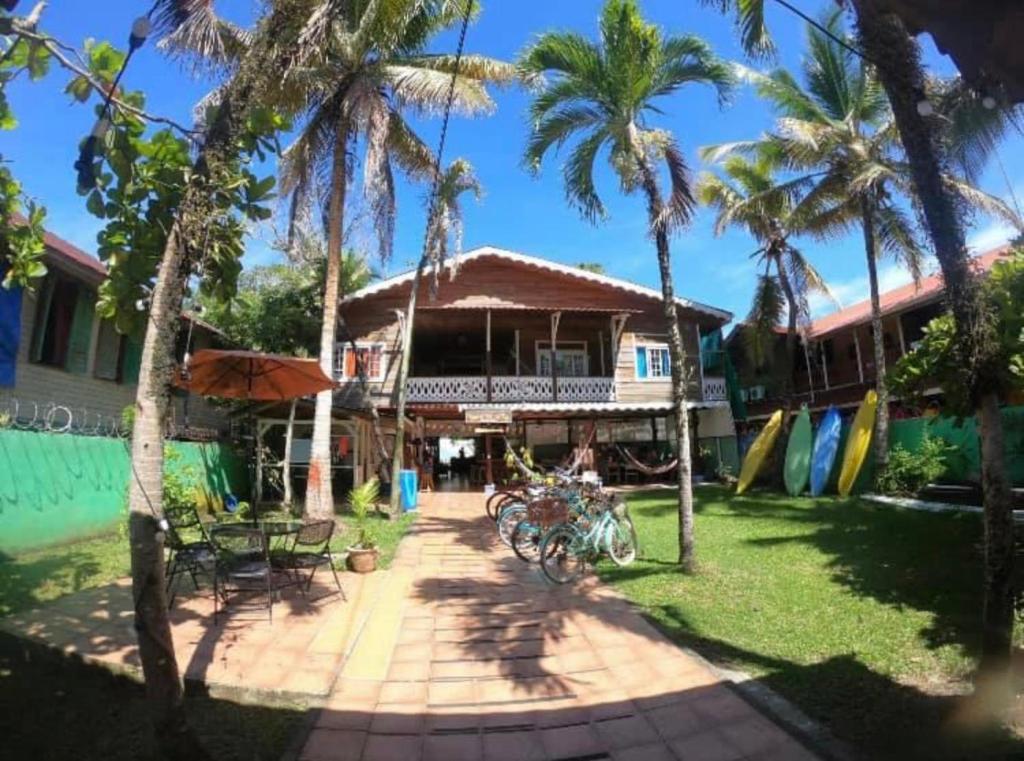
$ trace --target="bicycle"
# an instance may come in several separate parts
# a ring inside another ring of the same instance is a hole
[[[627,566],[635,560],[638,550],[638,539],[625,502],[620,500],[602,508],[593,519],[587,515],[581,516],[574,522],[566,522],[552,528],[541,539],[539,547],[540,566],[545,577],[554,583],[561,584],[572,582],[584,572],[588,563],[593,563],[605,553],[616,565]]]

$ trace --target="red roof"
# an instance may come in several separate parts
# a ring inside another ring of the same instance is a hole
[[[880,302],[883,315],[905,310],[911,307],[940,298],[943,291],[942,275],[938,273],[921,279],[919,283],[911,283],[880,294]],[[869,322],[871,318],[871,304],[869,298],[812,322],[809,335],[816,338],[850,326]],[[1010,252],[1010,246],[1005,246],[988,252],[973,259],[972,264],[978,272],[987,272],[999,259],[1007,257]]]

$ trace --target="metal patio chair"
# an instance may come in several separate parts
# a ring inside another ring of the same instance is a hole
[[[275,568],[290,574],[294,577],[300,590],[304,595],[309,592],[317,569],[324,565],[330,568],[338,591],[345,601],[347,599],[334,566],[333,559],[330,552],[330,543],[335,527],[334,520],[322,520],[304,524],[297,533],[290,549],[273,555],[272,562]],[[308,571],[308,577],[302,578],[305,571]]]
[[[197,574],[205,574],[212,576],[215,559],[215,551],[197,510],[192,506],[166,507],[164,514],[168,524],[166,535],[166,547],[168,551],[165,569],[166,587],[168,598],[168,608],[172,607],[177,591],[177,583],[181,576],[187,573],[192,580],[196,590],[200,589]],[[187,538],[198,534],[198,538]]]
[[[261,528],[242,524],[216,525],[209,534],[216,553],[216,564],[214,576],[214,621],[216,625],[221,604],[228,605],[231,594],[250,594],[258,598],[265,594],[268,617],[272,623],[272,609],[275,590],[273,581],[274,571],[270,561],[267,538]]]

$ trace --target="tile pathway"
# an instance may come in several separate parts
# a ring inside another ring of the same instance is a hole
[[[302,748],[301,761],[419,761],[528,761],[532,760],[697,761],[773,760],[812,761],[816,756],[736,694],[704,666],[671,644],[611,589],[590,578],[570,587],[553,587],[496,542],[493,528],[483,515],[481,495],[450,493],[429,495],[411,535],[404,540],[370,612],[361,623],[339,675]]]

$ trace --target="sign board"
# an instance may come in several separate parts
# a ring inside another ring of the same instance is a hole
[[[465,410],[465,422],[478,425],[512,425],[512,414],[511,410],[503,409],[497,409],[478,408]]]

